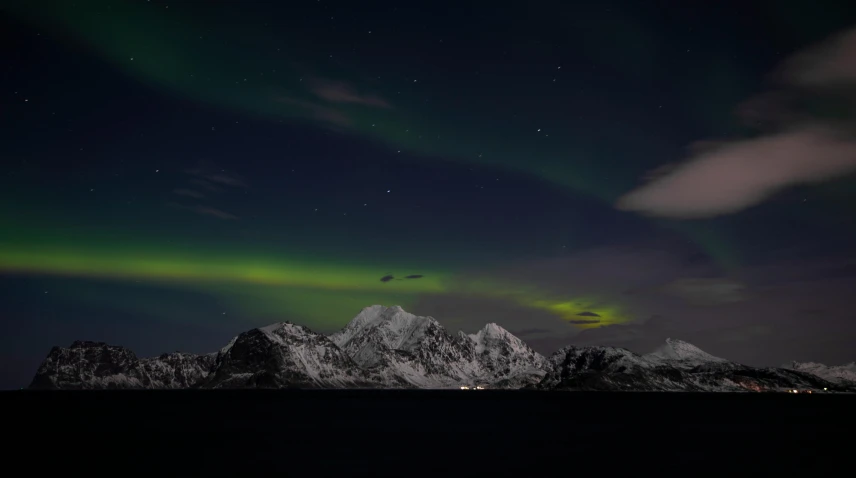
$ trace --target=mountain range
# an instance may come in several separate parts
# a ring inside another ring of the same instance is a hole
[[[39,368],[29,388],[34,389],[130,389],[363,388],[436,389],[483,388],[549,390],[662,391],[742,392],[747,391],[856,391],[856,364],[833,367],[820,364],[794,362],[778,368],[755,368],[711,355],[684,341],[669,339],[656,351],[642,355],[617,347],[564,347],[547,358],[531,349],[526,343],[492,322],[474,334],[450,333],[434,318],[413,315],[396,306],[388,307],[377,305],[365,308],[341,330],[328,336],[286,321],[242,332],[217,352],[199,355],[176,352],[140,359],[129,349],[100,342],[76,341],[69,347],[53,347]]]

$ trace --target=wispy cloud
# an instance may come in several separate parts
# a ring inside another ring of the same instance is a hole
[[[288,96],[280,97],[275,101],[304,110],[305,115],[312,119],[340,128],[348,128],[352,126],[352,122],[346,113],[328,104],[354,104],[377,108],[389,109],[393,106],[382,97],[371,94],[359,93],[355,87],[345,82],[309,76],[305,83],[310,93],[327,104]]]
[[[347,127],[351,125],[351,120],[342,112],[334,108],[306,101],[288,97],[281,97],[277,101],[293,106],[304,109],[309,115],[313,119],[341,127]]]
[[[206,180],[197,178],[189,179],[189,183],[207,190],[214,192],[219,192],[223,189]]]
[[[198,184],[201,181],[233,187],[243,188],[247,187],[247,183],[235,173],[220,169],[210,164],[201,161],[197,167],[185,171],[196,178]]]
[[[195,188],[188,187],[176,188],[171,192],[175,195],[194,199],[204,202],[189,205],[171,203],[173,206],[199,214],[224,220],[237,220],[238,216],[222,209],[204,203],[207,196],[198,189],[203,189],[208,193],[222,194],[230,189],[243,189],[248,187],[247,182],[235,173],[218,167],[205,161],[200,161],[195,167],[187,169],[185,173],[189,175],[188,183]]]
[[[620,198],[615,206],[620,209],[656,216],[680,218],[702,218],[734,213],[759,203],[771,195],[788,186],[826,181],[856,171],[856,120],[841,117],[840,110],[853,110],[856,105],[856,28],[815,47],[809,48],[786,61],[773,77],[779,89],[754,98],[741,109],[743,116],[774,130],[757,138],[740,141],[713,143],[697,149],[688,161],[660,172],[646,184]]]
[[[391,108],[390,103],[381,97],[374,95],[357,93],[354,87],[342,81],[335,81],[323,79],[312,79],[310,89],[313,94],[324,100],[335,103],[349,103],[382,108]]]
[[[191,207],[188,207],[188,209],[198,214],[210,216],[225,220],[236,220],[239,218],[232,214],[222,210],[210,207],[202,206],[195,206]]]

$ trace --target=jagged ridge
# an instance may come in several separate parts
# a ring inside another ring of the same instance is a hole
[[[177,352],[164,354],[157,357],[140,359],[131,351],[125,348],[106,344],[102,342],[76,341],[69,348],[53,347],[45,360],[40,366],[30,387],[36,389],[88,389],[187,388],[195,386],[209,375],[215,362],[215,354],[194,355]]]
[[[398,306],[391,307],[374,306],[363,309],[345,328],[331,336],[332,340],[362,368],[378,372],[389,384],[427,388],[446,388],[481,384],[506,387],[513,383],[497,383],[519,375],[518,381],[539,380],[547,361],[519,339],[495,324],[488,324],[484,329],[473,335],[460,334],[450,335],[433,317],[421,317],[408,313]]]
[[[856,364],[838,367],[796,362],[782,368],[753,368],[716,357],[686,342],[671,339],[652,353],[641,355],[616,347],[565,347],[546,359],[499,325],[490,322],[474,334],[450,334],[433,318],[413,315],[396,306],[377,306],[366,307],[339,332],[326,336],[299,325],[286,322],[253,329],[235,337],[217,353],[198,355],[177,352],[141,359],[128,349],[99,342],[76,341],[69,348],[53,347],[29,387],[36,389],[284,388],[451,388],[480,385],[490,388],[523,388],[547,390],[745,391],[773,391],[797,389],[856,390]]]
[[[565,347],[552,356],[550,372],[538,385],[538,389],[561,390],[640,391],[742,392],[809,390],[845,390],[816,375],[792,370],[769,368],[755,368],[735,363],[710,355],[687,343],[669,340],[665,346],[651,354],[639,355],[623,348],[609,347]]]
[[[783,368],[809,373],[838,384],[856,386],[856,361],[851,363],[839,366],[832,366],[811,362],[802,363],[794,361],[783,366]]]

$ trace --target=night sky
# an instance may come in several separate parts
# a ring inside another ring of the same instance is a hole
[[[856,9],[845,2],[797,1],[527,2],[482,4],[462,2],[249,2],[56,0],[4,2],[0,10],[0,159],[0,352],[2,388],[25,387],[51,346],[86,338],[124,345],[144,356],[170,351],[211,352],[245,329],[286,320],[331,333],[371,304],[400,305],[411,313],[434,316],[450,330],[472,332],[488,322],[497,322],[546,355],[567,344],[607,344],[647,353],[667,337],[689,340],[712,354],[753,365],[779,365],[790,360],[842,363],[856,359],[856,245],[856,32]]]

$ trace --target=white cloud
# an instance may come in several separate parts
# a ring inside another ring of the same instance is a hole
[[[853,124],[844,121],[802,114],[790,110],[786,100],[793,97],[822,98],[837,98],[841,107],[856,106],[856,30],[852,30],[825,43],[799,53],[784,63],[776,78],[786,88],[784,96],[774,92],[761,95],[749,103],[764,106],[769,124],[778,125],[780,131],[752,139],[721,143],[695,152],[689,160],[655,176],[646,184],[617,199],[616,208],[654,216],[681,218],[702,218],[734,213],[760,203],[769,196],[789,186],[819,182],[856,172],[856,136]]]
[[[700,155],[676,168],[671,172],[620,198],[615,206],[623,210],[636,211],[655,216],[683,218],[702,218],[734,213],[761,202],[767,197],[788,186],[827,180],[856,171],[856,141],[840,138],[834,131],[821,127],[816,127],[786,132],[757,139],[725,144],[712,151]]]

